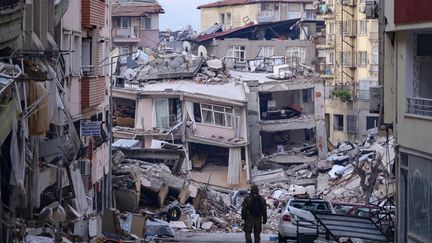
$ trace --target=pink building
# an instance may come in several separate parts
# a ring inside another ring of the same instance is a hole
[[[115,1],[112,5],[112,35],[113,47],[119,47],[121,55],[138,49],[149,48],[154,48],[159,42],[159,14],[164,13],[164,9],[160,6],[156,0],[143,2],[139,1],[130,0],[128,1]]]

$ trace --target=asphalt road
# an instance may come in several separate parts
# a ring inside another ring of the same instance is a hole
[[[181,232],[177,231],[174,239],[167,240],[162,242],[200,242],[204,243],[219,242],[240,242],[245,243],[244,233],[214,233],[192,232]],[[278,236],[274,234],[261,234],[261,243],[274,243],[278,240],[270,241],[270,236]]]

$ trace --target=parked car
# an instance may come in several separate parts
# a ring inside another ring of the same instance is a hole
[[[351,203],[341,202],[332,202],[332,205],[334,209],[336,214],[340,214],[352,216],[370,217],[373,213],[379,211],[380,207],[370,204]]]
[[[297,239],[297,235],[306,235],[317,236],[317,222],[312,212],[316,212],[333,214],[334,210],[330,202],[320,199],[299,199],[293,198],[288,201],[284,209],[282,210],[278,226],[278,234],[279,242],[286,242],[287,239]]]

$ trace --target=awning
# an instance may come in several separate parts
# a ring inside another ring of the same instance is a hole
[[[321,225],[336,239],[343,237],[355,238],[376,241],[387,242],[389,241],[380,228],[373,222],[371,218],[333,214],[314,213],[314,215]]]

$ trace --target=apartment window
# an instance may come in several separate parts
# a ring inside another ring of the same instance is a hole
[[[271,17],[274,16],[274,11],[276,7],[275,8],[275,3],[261,3],[261,16]]]
[[[288,6],[288,19],[302,18],[301,17],[301,5],[297,3],[289,3]]]
[[[228,127],[233,127],[235,113],[234,115],[234,109],[230,107],[226,107],[214,105],[205,104],[201,104],[201,113],[202,119],[200,120],[204,123],[221,126]]]
[[[366,119],[366,130],[367,130],[378,127],[378,117],[372,116],[367,116]]]
[[[231,13],[226,13],[226,24],[230,26],[232,25],[232,17]]]
[[[329,22],[327,23],[328,29],[328,34],[335,34],[335,23],[333,22]]]
[[[120,17],[119,19],[118,17],[116,22],[117,22],[116,26],[123,29],[126,29],[130,27],[130,18],[128,17]]]
[[[155,99],[154,101],[155,115],[156,127],[159,128],[168,128],[169,126],[169,104],[168,99]]]
[[[350,64],[349,60],[350,54],[350,52],[344,51],[345,52],[341,52],[341,56],[340,57],[341,63],[343,67],[348,67]]]
[[[306,19],[309,20],[315,20],[316,18],[316,11],[312,11],[308,10],[309,11],[305,11]]]
[[[78,75],[81,67],[81,37],[78,35],[73,35],[73,43],[72,50],[74,51],[72,54],[72,61],[71,69],[72,75]]]
[[[371,64],[376,65],[380,64],[379,63],[379,48],[378,46],[374,46],[372,47],[371,60]]]
[[[347,117],[347,132],[350,133],[354,134],[357,133],[357,116],[349,115]]]
[[[68,33],[64,33],[63,35],[63,39],[62,50],[67,50],[67,51],[71,50],[71,36],[70,32]],[[72,52],[68,54],[70,55],[64,56],[66,70],[65,71],[65,75],[68,76],[70,75],[71,71],[71,63],[73,52]]]
[[[362,67],[366,67],[368,61],[367,52],[365,51],[359,51],[358,54],[359,55],[358,58],[359,58],[358,63],[359,61],[358,65]]]
[[[360,30],[360,34],[362,35],[366,35],[367,33],[367,22],[368,24],[367,20],[360,20],[359,22],[360,28],[359,26]]]
[[[328,64],[334,64],[334,52],[330,52],[328,56]]]
[[[221,13],[223,14],[219,14],[219,23],[225,25],[225,14]]]
[[[286,47],[287,57],[298,57],[300,63],[305,63],[306,53],[306,48],[304,47]]]
[[[245,46],[231,46],[229,49],[228,53],[228,57],[236,59],[236,61],[241,62],[245,62]]]
[[[141,29],[146,30],[150,30],[151,28],[151,24],[152,22],[150,17],[144,17],[142,18],[141,19]]]
[[[129,53],[130,53],[129,48],[130,47],[120,47],[120,54],[124,56],[121,56],[120,58],[120,62],[123,64],[127,62],[127,57],[129,57],[125,55]]]
[[[271,46],[260,46],[262,47],[258,47],[260,48],[258,56],[261,57],[272,57],[274,54],[274,48]]]
[[[303,103],[312,103],[313,101],[313,89],[303,89],[302,92],[302,97]]]
[[[341,131],[343,131],[344,127],[344,117],[343,115],[335,114],[334,115],[334,130]]]

